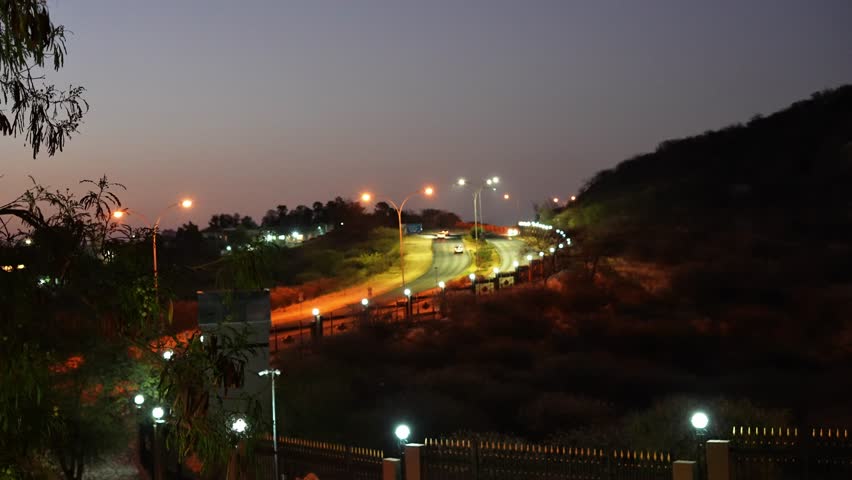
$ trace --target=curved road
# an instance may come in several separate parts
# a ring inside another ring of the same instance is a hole
[[[455,236],[451,236],[446,239],[435,239],[432,244],[433,252],[433,262],[429,270],[419,278],[408,282],[407,287],[416,293],[436,288],[438,281],[450,281],[462,275],[471,263],[471,258],[468,252],[457,254],[453,251],[454,246],[462,243],[461,239]],[[403,288],[401,287],[374,297],[373,302],[384,303],[403,298]]]
[[[508,238],[490,238],[486,241],[494,246],[501,258],[500,272],[511,272],[515,269],[513,262],[517,260],[520,265],[525,265],[529,262],[522,256],[523,248],[525,244],[521,241]]]

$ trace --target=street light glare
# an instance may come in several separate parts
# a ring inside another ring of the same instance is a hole
[[[575,201],[576,200],[576,196],[572,195],[570,198],[571,201]]]
[[[372,197],[373,196],[369,193],[365,192],[366,193],[362,193],[361,197],[360,197],[362,201],[367,202],[371,201]]]
[[[499,177],[495,176],[490,180],[495,184],[498,184],[499,182]]]
[[[236,418],[232,423],[231,427],[232,431],[240,434],[245,432],[248,426],[246,420],[242,418]]]
[[[412,292],[411,291],[409,288],[405,288],[403,293],[404,293],[405,296],[410,297]]]
[[[472,274],[468,274],[470,275],[468,276],[471,281],[474,281],[476,277],[475,273],[470,273]]]
[[[443,290],[446,286],[445,282],[443,281],[439,281],[437,286]]]
[[[555,197],[552,199],[554,203],[559,203],[559,198],[557,197]]]
[[[457,182],[458,185],[461,186],[465,186],[466,184],[466,180],[463,178],[459,178]]]
[[[164,359],[168,361],[169,360],[173,357],[174,353],[172,350],[168,349],[164,351],[163,350],[162,356]]]
[[[312,311],[312,315],[317,316],[320,314],[320,310],[317,308],[313,308]]]
[[[154,407],[152,410],[152,416],[155,420],[157,423],[161,423],[165,413],[164,409],[161,407]]]
[[[396,427],[395,432],[394,432],[396,436],[400,441],[404,441],[408,439],[411,432],[409,427],[405,424],[401,424]]]
[[[181,201],[180,206],[183,208],[187,209],[192,207],[193,205],[193,201],[190,199],[185,199]]]
[[[511,199],[510,198],[510,195],[507,193],[503,195],[503,198],[507,200]]]
[[[133,400],[135,405],[140,406],[144,403],[145,399],[143,395],[141,394],[136,394]]]
[[[425,195],[429,196],[433,195],[434,191],[433,187],[429,186],[427,186],[424,190]]]
[[[125,212],[121,210],[117,210],[113,212],[112,216],[117,219],[122,219],[125,214]]]
[[[709,422],[709,418],[705,413],[701,412],[697,412],[692,415],[690,421],[692,425],[695,429],[702,429],[706,428]]]
[[[530,261],[534,258],[533,257],[531,254],[528,254],[526,257],[527,260]]]
[[[493,181],[492,179],[487,179],[486,182],[487,185],[492,185]]]
[[[369,300],[367,298],[363,298],[361,301],[361,304],[366,307],[369,303]]]
[[[493,272],[494,274],[498,274],[500,271],[501,270],[497,267],[493,267]]]

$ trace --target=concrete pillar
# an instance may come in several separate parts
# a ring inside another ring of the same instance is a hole
[[[729,440],[708,440],[706,443],[706,453],[708,480],[730,480]]]
[[[696,462],[692,461],[687,461],[679,460],[674,462],[673,463],[673,480],[697,480],[696,471]]]
[[[404,463],[405,467],[405,480],[421,480],[422,456],[421,456],[423,444],[410,443],[405,445]]]
[[[401,463],[400,459],[394,458],[384,458],[383,461],[383,473],[382,480],[401,480]]]

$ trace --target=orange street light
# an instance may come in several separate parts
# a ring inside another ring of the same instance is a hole
[[[419,190],[411,193],[398,205],[389,198],[384,199],[396,210],[398,218],[399,240],[400,262],[402,285],[405,288],[404,255],[403,229],[402,227],[402,212],[407,201],[414,196],[421,194],[430,198],[435,192],[434,188],[431,186],[426,186],[423,190]],[[360,198],[364,201],[370,201],[374,196],[368,192],[362,193]]]
[[[576,200],[576,196],[572,195],[570,198],[571,201],[575,201]]]
[[[505,200],[509,200],[510,199],[510,195],[507,193],[503,195],[503,197]]]
[[[555,197],[552,199],[553,203],[559,203],[559,198],[557,197]]]
[[[153,273],[155,290],[158,290],[158,277],[157,254],[157,235],[161,219],[171,208],[180,207],[187,210],[193,206],[193,199],[186,198],[177,203],[172,204],[163,209],[161,213],[157,217],[155,222],[151,222],[148,218],[136,210],[124,209],[117,210],[113,212],[112,217],[119,220],[126,216],[133,214],[139,216],[150,225],[148,226],[152,231]]]

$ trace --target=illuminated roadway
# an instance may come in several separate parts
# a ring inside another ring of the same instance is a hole
[[[486,241],[494,246],[501,259],[501,263],[499,267],[501,272],[511,272],[515,269],[513,262],[517,260],[521,266],[528,263],[523,256],[523,249],[525,244],[521,241],[508,238],[490,238]]]
[[[446,239],[435,239],[432,244],[433,252],[433,262],[428,271],[420,277],[407,283],[407,287],[416,293],[436,288],[439,280],[447,282],[463,275],[471,263],[470,254],[466,251],[460,255],[453,252],[454,245],[462,244],[462,240],[457,236],[451,236]],[[404,298],[403,288],[401,287],[375,297],[372,302],[381,304]]]

